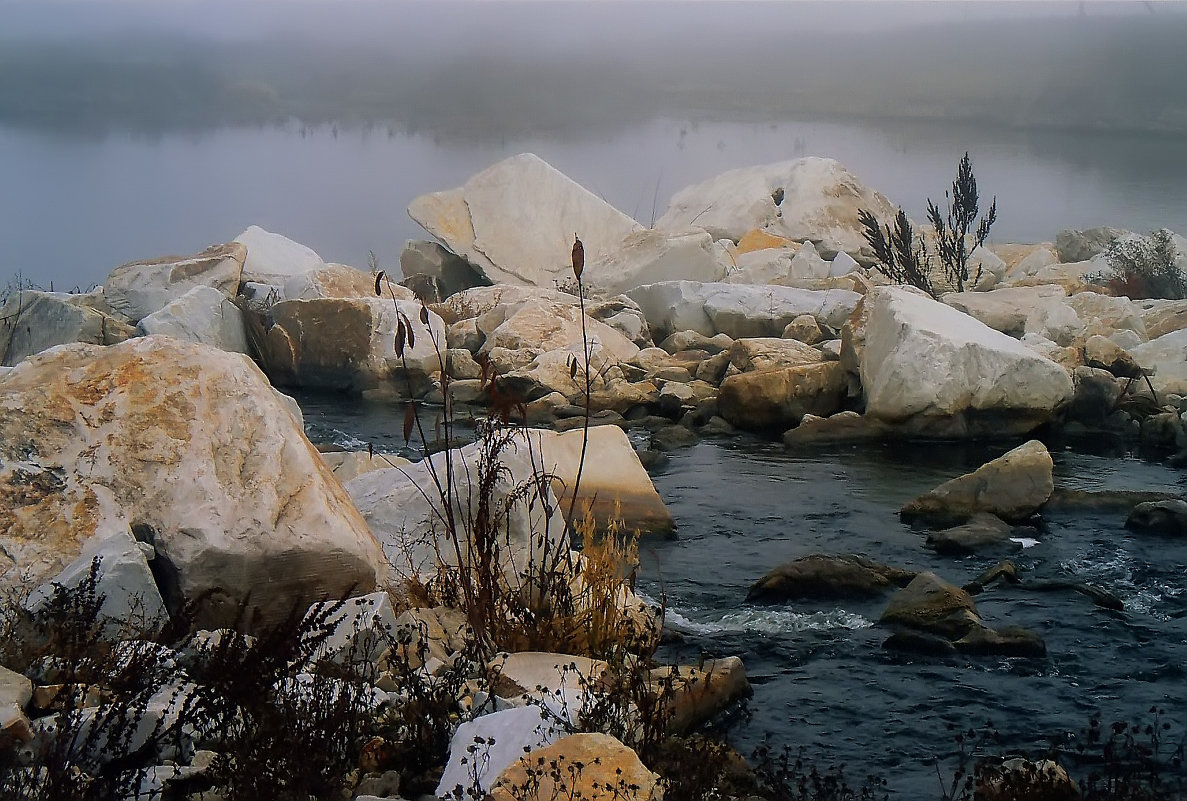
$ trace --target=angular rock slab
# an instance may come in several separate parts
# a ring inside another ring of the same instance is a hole
[[[170,336],[180,340],[207,345],[229,352],[248,353],[248,342],[242,312],[225,294],[214,288],[202,285],[193,288],[161,309],[143,318],[138,325],[143,333],[149,335],[157,334]]]
[[[624,531],[666,535],[675,529],[674,521],[624,431],[619,426],[597,426],[590,428],[585,461],[581,473],[574,516],[579,521],[587,508],[600,528],[609,528],[612,523],[620,524]],[[554,488],[563,508],[567,512],[577,478],[577,468],[581,458],[582,433],[579,429],[563,433],[534,429],[528,434],[538,450],[545,470],[555,476]]]
[[[1008,522],[1020,522],[1030,517],[1050,498],[1054,490],[1052,458],[1044,445],[1036,440],[1032,440],[983,465],[972,473],[951,480],[907,503],[899,512],[904,521],[919,521],[942,526],[960,525],[981,512],[994,515]]]
[[[12,295],[0,309],[0,365],[13,365],[25,358],[58,345],[82,342],[103,345],[108,345],[123,341],[136,334],[135,330],[123,322],[80,302],[82,296],[33,290],[23,290]]]
[[[655,227],[665,229],[696,225],[708,230],[715,239],[725,238],[737,242],[751,230],[756,228],[796,241],[811,240],[828,258],[840,251],[869,260],[873,255],[865,239],[857,216],[860,209],[868,209],[880,220],[892,220],[898,209],[885,196],[866,187],[845,167],[833,159],[807,157],[766,165],[732,170],[678,192]]]
[[[45,608],[59,588],[68,591],[75,590],[90,577],[92,566],[97,566],[95,592],[105,599],[97,612],[107,631],[118,634],[124,626],[129,637],[154,630],[168,621],[168,613],[149,566],[145,551],[152,553],[154,548],[136,542],[129,532],[117,532],[108,537],[90,539],[85,542],[80,556],[49,582],[36,587],[25,602],[26,608],[35,613]]]
[[[478,267],[491,282],[550,287],[557,281],[572,279],[571,256],[574,233],[582,239],[587,263],[593,263],[619,249],[624,237],[645,229],[640,224],[585,189],[535,155],[526,153],[506,159],[474,175],[459,189],[417,197],[408,207],[409,216],[455,253]]]
[[[438,798],[453,798],[457,801],[481,801],[486,798],[501,774],[527,751],[532,751],[553,743],[565,735],[562,725],[538,706],[529,705],[488,714],[459,725],[451,741],[449,758],[436,791]]]
[[[210,247],[198,254],[187,257],[172,256],[128,263],[114,269],[104,281],[103,292],[106,301],[113,311],[124,316],[134,323],[158,311],[196,286],[208,286],[231,298],[237,294],[247,253],[245,245],[237,242]]]
[[[27,360],[0,380],[0,543],[4,550],[0,574],[10,582],[16,569],[44,579],[78,556],[87,538],[126,532],[135,525],[155,546],[158,583],[172,609],[187,601],[199,602],[198,625],[232,623],[238,604],[247,603],[247,620],[271,621],[316,600],[372,590],[383,563],[381,550],[345,492],[258,368],[244,356],[163,337],[144,337],[106,348],[73,344]]]
[[[901,287],[878,287],[865,297],[865,344],[860,357],[860,377],[867,399],[866,416],[896,425],[907,432],[949,437],[985,434],[1004,435],[1025,433],[1045,422],[1072,400],[1074,391],[1071,377],[1063,368],[1015,340],[950,307]]]
[[[640,286],[626,293],[642,310],[654,335],[659,338],[678,331],[695,331],[708,337],[723,333],[731,337],[779,337],[788,324],[801,315],[810,314],[820,323],[838,328],[849,318],[861,296],[849,290],[811,290],[773,285],[763,286],[675,281]]]

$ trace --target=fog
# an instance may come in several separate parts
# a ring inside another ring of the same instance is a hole
[[[760,120],[802,115],[864,118],[955,119],[1010,127],[1182,133],[1187,130],[1187,56],[1187,3],[864,2],[668,2],[441,0],[430,2],[239,0],[235,2],[0,2],[0,123],[84,133],[112,130],[169,131],[284,122],[389,125],[400,131],[471,140],[543,131],[562,135],[641,122],[660,114]]]

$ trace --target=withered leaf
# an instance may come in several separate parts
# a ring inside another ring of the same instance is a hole
[[[381,270],[376,274],[375,280],[375,284],[374,289],[376,296],[381,296],[381,283],[385,275],[385,271]]]

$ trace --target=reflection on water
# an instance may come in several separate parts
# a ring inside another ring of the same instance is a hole
[[[1182,140],[1140,136],[1014,131],[966,124],[815,122],[764,120],[731,121],[655,119],[644,124],[564,138],[534,136],[446,141],[386,128],[274,127],[226,129],[202,134],[67,136],[0,127],[0,175],[5,175],[5,191],[0,194],[0,279],[19,272],[62,289],[101,281],[112,267],[131,259],[193,251],[231,238],[254,223],[314,247],[325,259],[364,266],[372,250],[384,267],[395,267],[405,239],[428,236],[405,215],[408,201],[422,193],[460,185],[469,175],[504,157],[532,150],[645,225],[660,217],[674,191],[728,169],[807,155],[835,157],[921,221],[927,197],[939,198],[954,176],[960,154],[970,150],[982,193],[1000,201],[995,241],[1049,241],[1062,228],[1109,224],[1141,230],[1164,226],[1182,230],[1187,219],[1187,163],[1180,158]]]

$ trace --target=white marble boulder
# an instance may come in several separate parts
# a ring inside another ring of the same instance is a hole
[[[823,257],[830,258],[840,250],[869,264],[873,255],[864,238],[857,214],[860,209],[870,210],[878,219],[891,220],[898,209],[884,196],[866,187],[848,169],[833,159],[808,157],[773,164],[732,170],[682,190],[673,196],[667,211],[656,224],[656,228],[667,229],[695,225],[706,229],[716,239],[724,238],[736,242],[749,231],[756,228],[797,241],[811,240]]]
[[[907,433],[946,437],[1023,434],[1051,419],[1071,401],[1074,389],[1068,371],[1019,342],[948,306],[904,287],[879,287],[866,296],[864,348],[860,357],[860,376],[866,399],[866,416],[896,426]]]
[[[592,265],[620,248],[626,236],[642,231],[644,227],[536,156],[526,152],[499,162],[470,177],[461,188],[416,197],[408,207],[409,216],[456,254],[467,260],[490,282],[546,287],[571,279],[571,251],[575,234],[583,241],[586,263]]]
[[[171,611],[195,602],[198,625],[225,625],[234,621],[242,604],[247,622],[267,623],[284,616],[295,606],[353,591],[370,592],[385,569],[381,549],[347,495],[262,373],[246,356],[154,335],[107,347],[71,344],[27,360],[0,379],[0,581],[45,580],[82,554],[85,542],[131,531],[154,548],[154,576]]]

